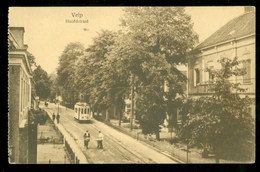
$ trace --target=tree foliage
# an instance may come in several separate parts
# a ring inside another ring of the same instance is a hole
[[[83,55],[84,51],[84,45],[78,42],[74,42],[76,43],[70,43],[67,45],[59,58],[59,66],[57,70],[57,81],[59,86],[59,90],[57,90],[57,95],[62,95],[63,99],[64,100],[73,104],[77,101],[78,96],[79,92],[77,89],[78,88],[75,81],[75,70],[76,66],[75,65],[78,58]]]
[[[37,96],[38,96],[43,99],[45,99],[49,97],[50,91],[50,84],[48,75],[46,71],[42,69],[40,65],[39,64],[33,72],[34,86],[35,91]]]
[[[58,69],[58,83],[63,89],[77,91],[83,93],[85,100],[95,108],[99,110],[106,109],[111,106],[115,106],[120,109],[124,108],[124,99],[129,96],[131,87],[135,87],[134,93],[136,104],[135,115],[144,121],[141,121],[144,134],[155,132],[159,137],[159,132],[158,125],[165,119],[166,111],[171,114],[177,108],[169,108],[172,106],[177,106],[178,102],[176,98],[184,93],[182,85],[188,79],[177,69],[179,65],[186,63],[186,53],[191,50],[198,39],[198,35],[193,30],[193,24],[189,15],[185,14],[185,8],[179,7],[143,7],[131,8],[125,8],[125,14],[121,21],[122,31],[116,32],[106,30],[102,30],[93,40],[93,44],[89,46],[84,54],[73,51],[74,47],[81,50],[80,45],[75,46],[71,44],[67,46],[60,58],[60,65]],[[169,85],[169,91],[165,92],[163,86],[166,81]]]
[[[107,54],[111,51],[111,47],[114,43],[116,38],[120,35],[120,32],[115,32],[107,30],[101,30],[98,34],[98,36],[93,39],[93,44],[88,47],[85,51],[84,55],[80,56],[77,61],[74,69],[75,71],[74,79],[77,90],[84,95],[84,101],[90,104],[92,108],[96,111],[102,111],[114,106],[122,111],[122,109],[124,106],[123,94],[124,92],[119,89],[124,87],[121,86],[124,85],[123,78],[120,79],[120,74],[117,70],[115,64],[107,59]],[[109,116],[106,117],[109,119]]]
[[[216,79],[211,83],[213,92],[212,96],[206,97],[200,97],[199,99],[189,100],[184,104],[182,112],[186,119],[181,132],[181,138],[189,140],[195,144],[199,144],[203,145],[204,149],[212,149],[220,156],[228,156],[230,153],[233,157],[240,158],[253,158],[254,136],[254,121],[251,115],[246,109],[252,104],[252,100],[247,96],[242,97],[240,94],[246,91],[246,89],[240,87],[240,83],[235,83],[229,80],[231,76],[241,76],[246,73],[245,69],[241,69],[237,67],[238,64],[246,61],[237,62],[237,58],[231,59],[223,58],[218,62],[222,64],[222,69],[214,72]]]
[[[111,59],[117,62],[118,66],[118,70],[122,71],[126,70],[126,76],[128,79],[132,74],[134,78],[134,83],[129,79],[130,85],[133,84],[139,89],[135,94],[136,106],[136,115],[139,116],[141,125],[145,134],[156,132],[157,138],[159,140],[159,132],[158,125],[162,122],[166,115],[166,111],[173,113],[167,108],[167,104],[171,106],[174,104],[177,95],[183,95],[183,89],[181,86],[181,82],[186,82],[186,77],[177,68],[178,65],[186,63],[185,55],[194,45],[198,38],[197,34],[193,30],[193,25],[190,16],[185,13],[185,8],[165,7],[145,7],[131,8],[125,8],[125,15],[121,20],[121,24],[124,28],[124,34],[117,40],[108,56]],[[166,80],[169,85],[169,92],[164,92],[163,85]],[[151,114],[151,111],[156,112],[158,116],[154,117],[155,114]]]
[[[49,76],[50,86],[51,84],[50,89],[50,94],[49,98],[52,100],[56,99],[57,90],[59,90],[59,86],[57,80],[57,74],[53,72],[53,74],[52,72]]]

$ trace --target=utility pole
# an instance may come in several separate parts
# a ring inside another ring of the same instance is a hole
[[[133,127],[133,117],[134,103],[134,77],[132,73],[131,74],[131,109],[130,124],[130,131],[132,131]]]

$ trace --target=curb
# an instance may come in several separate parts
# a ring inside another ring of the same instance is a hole
[[[61,123],[58,126],[57,123],[54,123],[55,127],[63,134],[64,138],[64,141],[66,138],[66,140],[69,144],[71,147],[71,148],[79,160],[80,164],[87,164],[89,163],[86,158],[82,151],[80,149],[77,144],[70,135],[63,127]],[[52,120],[52,118],[51,114],[44,109],[42,110],[45,110],[49,116]]]

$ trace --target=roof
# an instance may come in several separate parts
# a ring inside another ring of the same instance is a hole
[[[85,107],[90,106],[86,103],[82,102],[77,102],[74,107]]]
[[[194,50],[199,49],[206,47],[223,42],[237,38],[243,37],[248,35],[255,34],[255,11],[251,11],[247,13],[245,13],[233,19],[227,23],[209,37],[197,46]]]

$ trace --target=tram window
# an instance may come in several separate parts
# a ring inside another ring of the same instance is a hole
[[[75,113],[77,113],[77,108],[75,108]]]
[[[81,110],[81,114],[83,114],[83,107]]]
[[[86,114],[86,110],[88,109],[84,108],[84,114]]]

